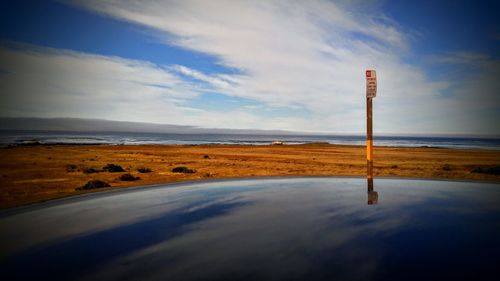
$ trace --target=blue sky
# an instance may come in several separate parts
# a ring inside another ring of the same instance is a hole
[[[500,71],[500,24],[496,16],[500,11],[500,4],[490,1],[386,1],[170,1],[152,0],[137,2],[107,0],[103,1],[2,1],[0,5],[0,115],[14,117],[73,117],[188,125],[204,127],[249,129],[281,129],[299,131],[339,133],[362,133],[364,129],[364,69],[376,68],[379,79],[379,92],[375,102],[375,134],[467,134],[500,135],[500,101],[496,76]]]

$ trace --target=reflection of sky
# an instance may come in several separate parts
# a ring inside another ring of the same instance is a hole
[[[366,181],[362,179],[309,178],[221,182],[187,185],[171,188],[155,188],[110,194],[79,201],[72,201],[0,218],[0,240],[3,256],[13,254],[5,261],[8,268],[43,277],[39,271],[57,270],[60,279],[70,279],[76,275],[88,280],[186,279],[192,279],[202,276],[209,279],[229,278],[272,279],[306,278],[310,280],[334,278],[360,280],[388,274],[380,269],[397,265],[411,271],[412,264],[401,266],[402,262],[430,255],[420,266],[432,267],[446,257],[450,262],[465,263],[457,258],[466,253],[478,260],[500,250],[487,244],[500,234],[498,185],[457,182],[446,182],[391,180],[375,180],[375,189],[379,194],[379,205],[366,205]],[[466,259],[470,266],[489,268],[489,263],[471,263]],[[390,276],[404,278],[404,271],[400,270]],[[459,266],[455,274],[461,273]],[[34,269],[26,272],[25,267]]]

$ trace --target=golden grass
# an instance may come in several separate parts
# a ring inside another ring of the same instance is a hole
[[[97,179],[109,182],[113,188],[129,186],[212,178],[267,176],[364,176],[366,171],[365,148],[360,146],[346,146],[322,144],[305,144],[307,145],[257,146],[235,145],[195,145],[190,146],[170,145],[146,145],[132,146],[113,145],[91,146],[46,146],[16,147],[0,149],[0,208],[11,207],[86,192],[74,190],[90,180]],[[374,172],[376,176],[485,180],[500,182],[500,176],[483,174],[471,173],[472,168],[500,164],[500,151],[423,148],[398,148],[376,147],[374,153]],[[122,173],[113,173],[103,172],[86,174],[81,171],[85,168],[95,168],[99,170],[108,163],[120,165],[129,173],[142,178],[137,181],[121,181],[117,179]],[[177,166],[184,166],[197,170],[192,174],[172,173],[171,169]],[[136,170],[141,167],[151,168],[152,173],[140,173]],[[76,165],[77,169],[73,172],[66,169],[69,164]]]

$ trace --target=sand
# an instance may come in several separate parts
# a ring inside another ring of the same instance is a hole
[[[366,176],[365,148],[361,146],[348,146],[321,144],[308,144],[306,145],[273,145],[259,146],[237,145],[129,145],[62,145],[52,146],[48,145],[12,147],[0,149],[0,208],[7,208],[72,195],[95,191],[76,191],[75,189],[94,179],[106,181],[112,186],[96,190],[102,190],[159,183],[209,179],[266,176]],[[471,172],[473,168],[500,165],[500,151],[427,148],[398,148],[376,147],[374,153],[374,176],[423,178],[436,179],[461,179],[500,182],[500,176]],[[120,173],[101,172],[95,173],[84,173],[84,169],[93,168],[100,171],[108,162],[121,166],[127,171]],[[194,174],[173,173],[172,168],[182,166],[197,170]],[[122,181],[117,178],[127,172],[142,179],[134,181]],[[136,170],[142,167],[150,168],[153,172],[141,173]]]

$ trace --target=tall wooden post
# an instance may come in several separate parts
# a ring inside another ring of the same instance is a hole
[[[367,161],[367,171],[368,191],[369,195],[373,193],[373,139],[372,106],[372,102],[374,97],[376,97],[377,88],[376,71],[374,70],[366,70],[366,93],[367,115],[367,141],[366,145],[367,151],[366,155]],[[370,199],[369,202],[370,205]]]
[[[367,151],[366,155],[367,159],[367,173],[368,185],[369,187],[373,187],[373,135],[372,112],[372,97],[368,97],[366,98],[367,102],[367,132],[366,147]]]

